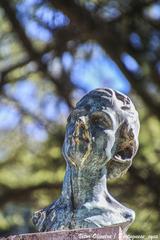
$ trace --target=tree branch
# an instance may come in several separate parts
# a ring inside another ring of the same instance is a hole
[[[53,120],[51,122],[47,120],[38,114],[34,113],[29,111],[18,102],[14,97],[10,96],[9,96],[3,92],[2,91],[1,96],[2,96],[8,100],[8,101],[12,102],[12,105],[13,103],[15,107],[19,110],[22,115],[26,115],[30,116],[30,117],[44,126],[44,127],[48,132],[49,133],[53,134],[54,131],[53,126],[55,129],[55,124]]]
[[[12,65],[8,66],[5,68],[1,70],[1,79],[5,78],[7,74],[16,69],[20,67],[22,67],[32,61],[36,60],[36,59],[28,57],[26,57],[17,62]],[[48,44],[44,49],[39,52],[38,51],[38,55],[40,56],[41,59],[43,55],[53,50],[54,46],[54,44],[52,43],[50,44]]]
[[[150,0],[142,1],[144,0],[140,1],[142,0],[138,1],[132,1],[130,5],[129,4],[129,9],[126,11],[121,13],[121,15],[113,20],[113,21],[110,22],[113,23],[113,24],[122,20],[128,17],[135,17],[135,15],[140,14],[142,14],[144,9],[144,8],[148,7],[153,4],[159,1],[157,0]]]
[[[47,65],[42,61],[40,56],[39,54],[33,46],[32,43],[26,34],[21,24],[18,20],[16,16],[16,11],[13,7],[8,0],[2,0],[0,1],[0,5],[4,10],[6,15],[13,29],[16,33],[19,38],[20,42],[29,55],[31,59],[34,59],[37,63],[39,67],[39,68],[47,77],[51,82],[55,84],[57,91],[60,95],[61,97],[65,99],[65,100],[69,106],[70,107],[72,107],[72,103],[70,99],[70,94],[73,89],[74,89],[74,85],[70,82],[69,81],[67,85],[65,84],[63,85],[59,82],[48,72]],[[68,86],[69,84],[69,88]]]
[[[138,94],[140,95],[144,102],[156,116],[160,119],[160,105],[153,98],[146,89],[145,83],[145,79],[141,76],[137,74],[134,74],[127,69],[121,61],[121,57],[123,52],[127,52],[128,48],[126,45],[126,41],[119,33],[114,30],[113,26],[108,23],[104,20],[99,18],[80,5],[76,4],[73,0],[61,0],[57,1],[49,0],[52,6],[57,8],[62,11],[69,17],[74,24],[78,26],[78,28],[82,33],[83,37],[84,35],[88,38],[96,40],[103,48],[105,51],[118,66],[129,81]]]

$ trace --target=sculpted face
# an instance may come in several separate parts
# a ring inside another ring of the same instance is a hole
[[[114,113],[111,108],[107,111],[101,107],[101,109],[93,105],[93,107],[88,105],[83,106],[79,105],[75,110],[73,110],[68,119],[65,141],[64,146],[64,151],[65,155],[69,161],[73,164],[77,166],[89,165],[90,168],[95,163],[94,161],[100,165],[105,164],[112,156],[111,151],[115,141],[115,134],[117,127],[116,121],[115,120]]]
[[[79,168],[88,168],[92,169],[96,164],[97,168],[106,165],[109,172],[109,177],[116,177],[122,174],[131,165],[131,161],[136,152],[138,145],[135,134],[132,128],[129,128],[128,119],[134,117],[128,111],[126,116],[127,105],[122,98],[126,96],[121,95],[120,99],[116,95],[114,91],[110,89],[97,89],[88,94],[78,102],[75,109],[71,113],[68,118],[65,139],[63,149],[64,156],[69,163]],[[127,97],[128,104],[131,104],[129,98]]]

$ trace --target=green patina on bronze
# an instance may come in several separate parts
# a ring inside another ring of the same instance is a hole
[[[96,89],[84,96],[77,104],[75,108],[70,114],[68,118],[64,143],[63,148],[63,154],[67,164],[62,191],[60,198],[47,207],[35,213],[33,217],[33,222],[39,231],[46,231],[62,229],[91,228],[120,225],[125,232],[135,217],[135,213],[118,202],[110,195],[107,189],[107,179],[119,177],[125,173],[132,164],[132,160],[136,153],[138,148],[138,143],[139,123],[138,114],[134,106],[129,97],[117,91],[110,89]]]

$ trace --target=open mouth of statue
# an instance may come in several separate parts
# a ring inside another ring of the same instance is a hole
[[[128,146],[128,147],[119,151],[114,155],[113,160],[119,163],[129,162],[131,161],[131,157],[133,156],[133,148],[132,146]]]
[[[122,158],[119,154],[115,154],[117,155],[114,155],[113,160],[119,163],[124,163],[125,160],[123,159]]]

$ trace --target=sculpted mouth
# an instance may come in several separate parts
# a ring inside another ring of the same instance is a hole
[[[114,157],[112,159],[117,162],[120,163],[122,163],[130,161],[130,159],[124,159],[118,154],[114,155]]]

